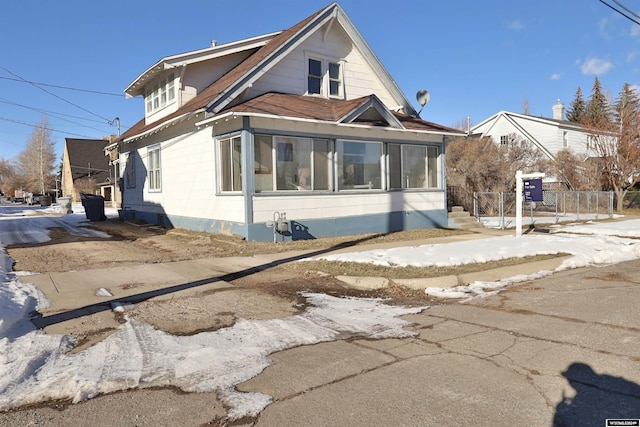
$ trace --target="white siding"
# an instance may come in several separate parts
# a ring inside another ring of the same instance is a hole
[[[391,108],[402,104],[400,100],[395,99],[365,59],[361,52],[356,49],[339,25],[333,25],[330,32],[323,37],[324,29],[319,30],[311,36],[255,83],[248,97],[254,97],[267,92],[279,92],[297,94],[305,94],[307,87],[306,60],[309,55],[344,61],[343,78],[344,90],[347,100],[370,95],[375,93],[385,105]]]
[[[357,194],[346,193],[326,195],[301,195],[254,197],[254,222],[260,223],[272,220],[274,211],[286,212],[288,220],[303,220],[355,216],[386,213],[393,211],[406,211],[409,215],[414,211],[441,209],[446,209],[446,204],[444,198],[444,192],[436,191],[432,192]]]

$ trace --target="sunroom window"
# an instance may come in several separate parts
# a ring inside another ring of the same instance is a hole
[[[413,189],[438,188],[438,169],[437,165],[438,151],[437,147],[410,145],[389,144],[389,167],[390,189]]]
[[[381,189],[382,182],[381,177],[381,167],[382,143],[369,142],[338,141],[337,146],[338,170],[338,185],[340,190],[345,189]]]
[[[263,191],[330,190],[330,176],[331,172],[330,163],[330,145],[329,140],[292,137],[260,135],[256,135],[254,142],[255,161],[254,165],[255,187],[256,191]]]
[[[219,140],[220,180],[219,190],[223,192],[230,191],[242,191],[242,185],[241,178],[242,174],[241,163],[241,139],[239,135],[234,137],[227,138]]]

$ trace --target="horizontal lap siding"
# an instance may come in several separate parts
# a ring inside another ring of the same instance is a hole
[[[306,55],[325,57],[331,59],[344,60],[344,82],[346,99],[352,99],[375,94],[389,107],[393,107],[399,104],[399,100],[395,100],[360,52],[356,50],[339,26],[334,26],[329,34],[323,39],[321,31],[311,36],[255,83],[251,90],[249,98],[268,92],[278,92],[298,94],[306,93],[307,86]]]
[[[419,211],[445,209],[444,192],[434,191],[435,192],[405,193],[397,192],[391,193],[363,194],[313,195],[271,196],[254,197],[254,222],[259,223],[272,220],[274,211],[286,212],[288,219],[313,219],[346,217],[382,213],[406,211]]]

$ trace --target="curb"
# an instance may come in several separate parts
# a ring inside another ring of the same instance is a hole
[[[422,290],[431,287],[447,288],[470,284],[478,281],[487,282],[495,282],[520,275],[529,275],[544,271],[554,271],[561,266],[563,262],[572,256],[564,256],[551,259],[520,264],[481,271],[456,275],[451,275],[427,278],[401,279],[388,279],[380,277],[335,276],[335,277],[348,285],[358,289],[367,290],[372,290],[384,288],[392,282],[411,289]]]

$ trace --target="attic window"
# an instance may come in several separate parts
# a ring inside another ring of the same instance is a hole
[[[339,61],[319,58],[308,58],[307,79],[307,94],[323,95],[329,97],[343,97],[343,84],[342,80],[343,72],[341,63]]]
[[[329,92],[330,96],[340,96],[340,88],[341,84],[340,77],[340,64],[336,63],[329,63]]]
[[[318,60],[313,59],[309,59],[308,84],[308,94],[321,94],[322,78],[322,62]]]
[[[145,96],[146,112],[151,113],[160,109],[173,102],[176,96],[175,89],[175,74],[171,73],[166,79],[162,79],[157,83],[147,89]]]

